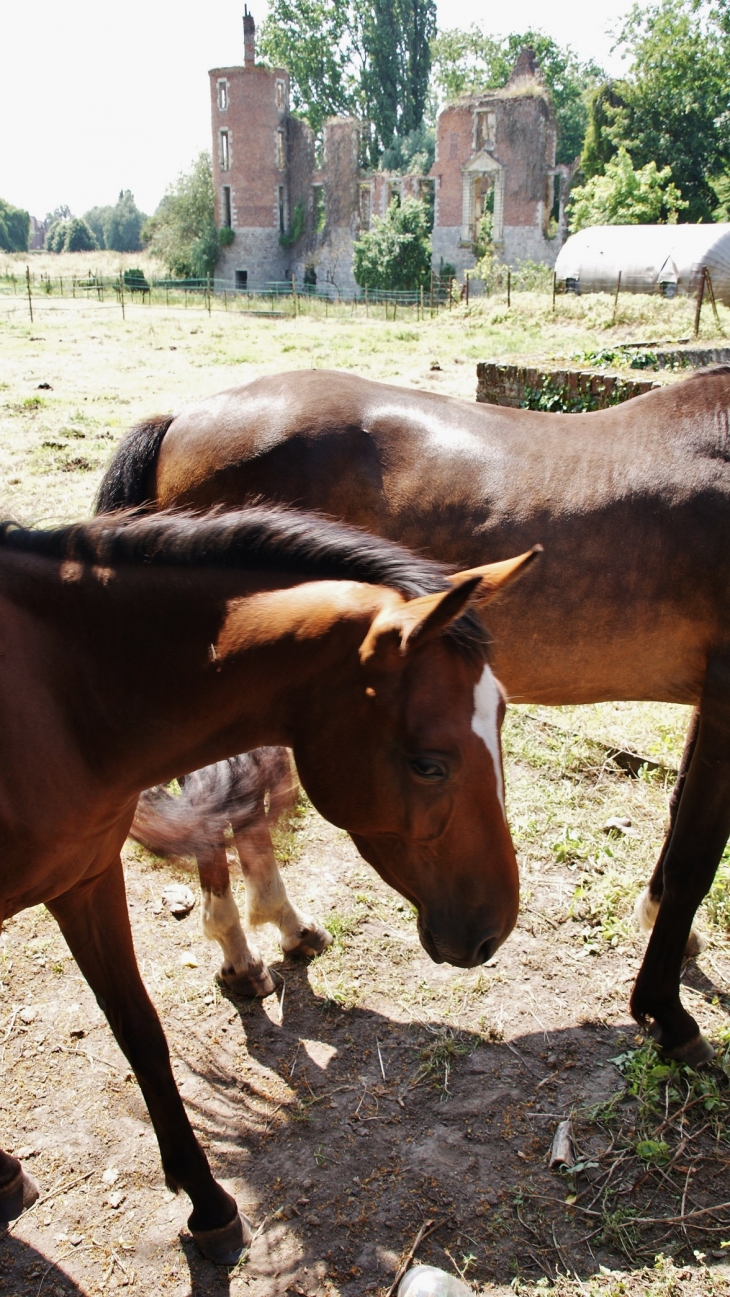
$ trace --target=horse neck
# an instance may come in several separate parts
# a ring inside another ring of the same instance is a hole
[[[54,685],[56,701],[72,716],[74,741],[85,764],[105,782],[131,792],[262,744],[287,744],[304,708],[304,696],[331,682],[333,672],[357,668],[357,649],[385,595],[382,589],[349,582],[308,582],[222,569],[120,567],[111,573],[80,567],[70,572],[58,563],[27,559],[10,583],[3,561],[0,585],[19,609],[30,613],[41,634],[34,646],[35,665]]]

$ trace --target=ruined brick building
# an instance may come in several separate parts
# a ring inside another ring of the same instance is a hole
[[[456,267],[459,276],[474,264],[473,245],[481,218],[488,204],[493,213],[492,238],[501,260],[511,266],[523,259],[553,265],[566,235],[565,210],[573,168],[555,164],[557,132],[553,105],[531,49],[523,49],[504,88],[462,97],[442,110],[438,119],[436,159],[430,173],[435,182],[435,218],[432,242],[435,266],[443,259]]]
[[[361,168],[360,122],[353,118],[332,118],[325,122],[321,138],[289,110],[290,88],[288,71],[256,65],[254,17],[246,11],[244,18],[244,65],[210,70],[216,224],[234,230],[233,241],[223,251],[215,274],[233,287],[254,288],[295,276],[298,282],[330,283],[341,293],[356,288],[352,272],[353,243],[375,216],[384,214],[394,194],[421,196],[430,184],[435,187],[434,264],[437,271],[442,260],[455,265],[459,274],[474,264],[473,239],[489,190],[494,189],[494,239],[503,259],[509,262],[528,257],[553,264],[563,238],[564,193],[560,194],[558,234],[548,237],[555,182],[568,169],[555,166],[555,118],[550,100],[530,52],[524,50],[505,89],[463,99],[445,108],[438,118],[436,161],[429,177],[366,171]]]

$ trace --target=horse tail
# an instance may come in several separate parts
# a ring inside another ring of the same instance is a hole
[[[154,417],[130,430],[119,446],[103,477],[94,509],[97,514],[152,504],[155,495],[154,476],[161,443],[173,420],[173,415]]]
[[[129,835],[157,855],[187,858],[225,845],[228,826],[236,833],[244,831],[263,815],[271,827],[295,802],[298,788],[288,751],[283,748],[268,747],[258,749],[203,768],[182,778],[180,796],[173,796],[163,787],[152,788],[141,794]]]

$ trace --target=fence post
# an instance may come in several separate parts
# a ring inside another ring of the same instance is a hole
[[[227,290],[224,289],[224,308],[227,312],[228,309]]]
[[[618,273],[614,301],[614,306],[612,319],[612,323],[615,324],[616,320],[618,300],[621,283],[622,273],[620,270]]]
[[[552,280],[552,310],[554,313],[556,306],[556,291],[557,277],[554,269]]]
[[[694,337],[696,338],[699,332],[701,312],[703,302],[706,278],[706,268],[703,267],[697,294],[696,309],[694,323]]]
[[[295,318],[298,313],[298,306],[296,288],[296,278],[294,274],[292,274],[291,279],[293,306],[293,314]]]
[[[469,292],[470,294],[469,284],[470,280],[467,272],[465,272],[465,302],[468,307],[469,303]]]
[[[508,268],[507,275],[507,307],[510,308],[511,304],[511,270],[512,269]]]
[[[120,302],[122,311],[123,321],[126,319],[125,313],[124,290],[124,280],[123,273],[120,269],[119,282],[120,280]]]
[[[449,310],[451,310],[453,305],[453,277],[449,275],[448,283],[449,305]]]
[[[430,317],[433,318],[434,292],[434,279],[433,268],[431,268],[430,279]]]
[[[26,271],[27,293],[28,298],[31,323],[35,322],[34,321],[32,303],[31,284],[29,266],[26,266]]]
[[[210,284],[210,272],[207,272],[206,279],[206,300],[208,312],[210,317],[211,311]]]
[[[706,279],[706,284],[712,307],[718,331],[721,336],[725,336],[721,326],[718,312],[709,268],[705,267],[704,272]]]
[[[366,286],[364,291],[365,293],[366,318],[369,318],[369,314],[368,291],[368,287]]]

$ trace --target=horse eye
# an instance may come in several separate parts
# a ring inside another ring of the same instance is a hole
[[[434,782],[445,779],[448,775],[448,768],[445,762],[429,756],[409,757],[409,765],[414,774],[420,779],[430,782]]]

